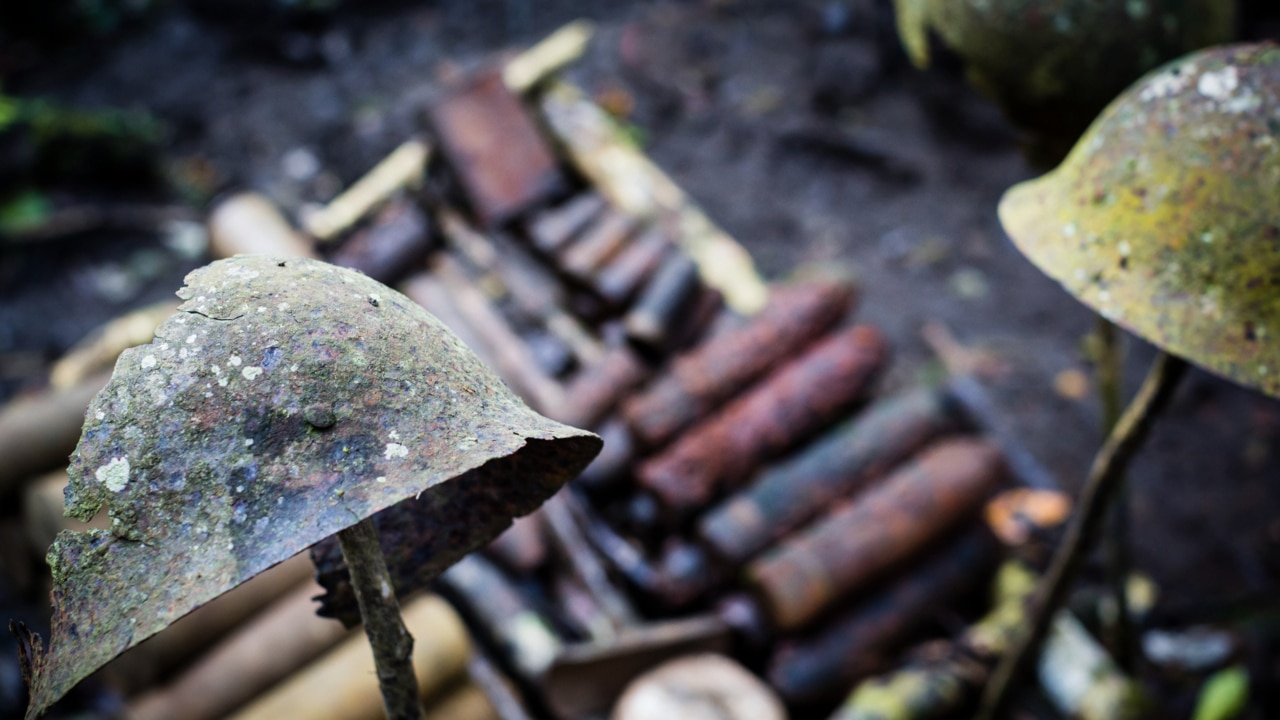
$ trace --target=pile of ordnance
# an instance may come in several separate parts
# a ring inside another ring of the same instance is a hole
[[[324,258],[394,286],[437,315],[537,411],[594,430],[606,440],[604,450],[583,476],[480,553],[465,557],[428,589],[399,586],[430,718],[713,717],[931,717],[972,697],[1033,585],[1026,570],[1004,567],[999,599],[988,592],[1006,548],[1062,519],[1062,505],[1027,499],[1044,485],[1007,434],[994,432],[980,394],[966,381],[879,394],[876,383],[891,359],[887,340],[875,326],[853,322],[857,291],[847,280],[825,276],[764,284],[746,253],[624,138],[604,112],[554,72],[586,43],[586,27],[572,26],[512,60],[459,78],[427,111],[428,139],[411,139],[340,196],[290,222],[264,197],[246,193],[225,198],[209,215],[212,254],[261,253]],[[324,543],[209,604],[123,656],[102,673],[134,718],[378,718],[381,706],[366,644],[343,627],[358,620],[339,552]],[[86,340],[57,365],[49,392],[16,402],[0,416],[0,493],[23,495],[30,550],[42,555],[57,530],[77,524],[60,516],[65,472],[34,480],[74,447],[84,408],[121,348],[145,342],[169,306],[128,315]],[[379,517],[389,569],[401,577],[449,540],[390,513]],[[921,709],[898,715],[863,715],[884,698]],[[927,641],[898,675],[858,684],[901,663],[905,647]]]

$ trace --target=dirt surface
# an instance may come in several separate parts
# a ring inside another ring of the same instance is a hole
[[[854,273],[864,291],[860,316],[885,328],[898,356],[888,385],[903,385],[941,373],[921,329],[932,320],[968,349],[1001,413],[1040,461],[1068,488],[1077,488],[1101,437],[1093,390],[1054,385],[1063,371],[1091,372],[1081,346],[1094,316],[1019,256],[996,222],[995,206],[1005,188],[1034,174],[1018,152],[1016,135],[989,104],[948,72],[921,74],[904,63],[882,4],[753,2],[659,4],[602,2],[490,3],[402,4],[338,16],[308,32],[285,30],[252,37],[190,10],[177,9],[122,39],[28,73],[10,91],[51,95],[78,104],[137,105],[151,109],[174,128],[173,155],[208,169],[217,187],[262,189],[290,211],[327,198],[421,127],[422,108],[451,64],[466,64],[499,47],[530,42],[568,20],[584,15],[601,21],[594,47],[570,74],[604,103],[626,108],[648,151],[720,224],[744,244],[770,279],[813,269]],[[1280,569],[1280,404],[1194,370],[1134,466],[1131,511],[1138,567],[1155,578],[1165,608],[1275,595]],[[23,249],[0,259],[0,343],[8,392],[32,382],[43,361],[120,308],[165,295],[193,263],[156,242],[123,237],[96,247]],[[1133,340],[1126,374],[1127,388],[1135,388],[1153,351]],[[102,270],[108,262],[135,278],[138,262],[153,269],[147,279],[121,291]]]

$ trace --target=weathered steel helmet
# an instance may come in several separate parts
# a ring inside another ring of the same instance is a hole
[[[1270,43],[1222,47],[1193,54],[1148,75],[1108,107],[1057,170],[1011,189],[1000,202],[1000,220],[1019,249],[1039,268],[1100,314],[1168,351],[1244,385],[1275,395],[1280,392],[1280,49]]]
[[[50,553],[55,609],[49,653],[32,650],[31,715],[36,715],[93,670],[200,605],[325,538],[407,499],[418,522],[435,523],[439,540],[418,551],[423,576],[433,574],[497,534],[515,516],[529,512],[580,471],[601,446],[598,437],[546,419],[529,409],[444,326],[412,301],[361,274],[314,260],[240,255],[194,271],[179,294],[186,302],[156,330],[154,342],[124,352],[109,383],[92,402],[69,472],[68,513],[86,520],[104,506],[111,514],[111,530],[61,534]]]

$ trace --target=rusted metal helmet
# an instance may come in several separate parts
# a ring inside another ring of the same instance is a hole
[[[922,67],[930,62],[930,34],[959,55],[971,82],[998,102],[1013,121],[1062,145],[1058,159],[1105,105],[1141,75],[1164,62],[1194,50],[1232,39],[1236,3],[1210,0],[895,0],[900,37],[914,63]]]
[[[1196,53],[1150,74],[1109,105],[1057,170],[1010,189],[1000,204],[1000,219],[1019,250],[1043,271],[1100,314],[1166,350],[1232,380],[1272,395],[1280,394],[1280,190],[1280,47],[1268,43],[1222,47]]]
[[[407,501],[421,522],[436,523],[439,538],[419,561],[424,574],[436,572],[493,537],[516,516],[529,512],[580,471],[601,446],[597,436],[546,419],[529,409],[442,324],[407,298],[354,271],[307,259],[239,255],[192,272],[179,294],[186,302],[156,330],[154,342],[123,353],[108,384],[93,401],[69,469],[68,514],[86,519],[105,506],[111,517],[111,530],[61,534],[49,554],[55,609],[49,653],[30,648],[31,718],[90,672],[209,600],[346,527]]]

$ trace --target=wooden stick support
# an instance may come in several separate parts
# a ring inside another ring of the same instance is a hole
[[[372,519],[368,518],[339,532],[337,536],[350,576],[366,635],[372,648],[375,667],[388,720],[420,720],[423,716],[412,661],[413,638],[405,626],[381,548],[379,533]]]

